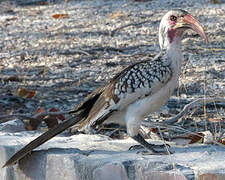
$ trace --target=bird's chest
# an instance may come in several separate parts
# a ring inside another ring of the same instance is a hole
[[[134,109],[138,108],[139,110],[138,112],[141,117],[145,117],[151,113],[156,111],[160,109],[160,107],[164,105],[168,100],[172,94],[174,90],[177,86],[178,82],[178,77],[173,76],[171,79],[165,86],[158,91],[151,95],[139,100],[133,104],[131,104],[129,108],[134,108]]]
[[[136,102],[134,102],[136,103],[129,105],[134,107],[134,109],[137,108],[139,109],[138,113],[139,113],[141,117],[145,117],[151,113],[156,111],[160,109],[160,107],[167,103],[168,100],[174,91],[174,90],[178,85],[178,81],[180,70],[180,64],[175,64],[175,66],[173,70],[173,74],[171,78],[164,86],[160,88],[152,94],[144,98],[140,99]]]

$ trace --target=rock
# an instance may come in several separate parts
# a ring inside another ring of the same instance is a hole
[[[0,169],[0,180],[26,180],[30,179],[37,180],[53,180],[57,179],[78,180],[102,180],[106,179],[113,180],[130,180],[141,179],[145,180],[150,179],[170,180],[177,179],[206,179],[210,178],[225,179],[225,151],[223,147],[212,145],[195,144],[188,147],[184,147],[172,145],[172,150],[176,152],[171,155],[147,155],[137,154],[137,151],[128,151],[128,147],[137,143],[130,138],[123,140],[113,140],[105,136],[99,135],[81,135],[67,136],[64,134],[54,138],[41,146],[21,160],[15,166]],[[22,132],[12,133],[0,132],[0,167],[11,157],[11,155],[40,134],[36,132]],[[161,142],[152,142],[156,144]]]
[[[3,132],[18,132],[23,131],[25,130],[24,125],[24,123],[20,120],[11,120],[0,124],[0,131]]]

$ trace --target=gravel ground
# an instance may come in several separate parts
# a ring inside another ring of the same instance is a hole
[[[71,1],[60,3],[52,1],[18,1],[1,1],[0,6],[0,108],[0,114],[15,113],[34,113],[39,106],[48,109],[54,107],[61,111],[70,110],[77,104],[89,93],[104,83],[125,67],[142,59],[153,56],[159,52],[158,39],[158,28],[161,17],[171,8],[181,8],[187,10],[204,25],[211,44],[205,44],[202,39],[193,32],[188,32],[183,41],[183,52],[185,59],[183,73],[180,79],[180,85],[173,97],[181,102],[189,102],[195,99],[205,97],[224,97],[225,93],[225,3],[216,4],[209,0],[191,0],[187,1],[179,0],[155,0],[149,1],[107,0],[85,0],[81,1]],[[18,88],[23,88],[35,91],[35,96],[31,98],[23,98],[17,95]],[[207,109],[208,113],[212,112],[213,117],[225,117],[223,105],[215,110],[215,108]],[[165,116],[172,116],[180,111],[182,106],[174,109],[169,106],[165,106]],[[56,14],[66,14],[65,18],[58,19],[52,18]],[[134,25],[115,31],[113,30],[133,22]],[[202,110],[198,117],[203,120],[204,115]],[[156,117],[162,118],[162,114],[156,113]]]

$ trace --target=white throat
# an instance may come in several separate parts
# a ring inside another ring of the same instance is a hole
[[[177,42],[173,41],[175,42],[168,45],[170,46],[167,46],[166,53],[169,60],[170,62],[171,60],[171,64],[174,69],[175,70],[179,71],[181,70],[181,66],[183,61],[183,58],[181,48],[181,41]]]
[[[181,45],[182,36],[183,32],[178,32],[181,35],[174,34],[177,33],[177,32],[172,30],[170,32],[174,33],[172,37],[171,38],[171,34],[167,33],[169,32],[169,29],[161,23],[160,25],[159,32],[159,42],[161,50],[166,52],[167,59],[168,63],[170,63],[172,67],[177,74],[178,76],[181,70],[181,65],[183,61],[183,58],[181,50],[182,44]]]

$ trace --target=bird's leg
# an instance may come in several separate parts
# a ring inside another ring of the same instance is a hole
[[[138,134],[132,137],[132,138],[138,142],[145,148],[149,151],[145,152],[147,151],[144,151],[143,154],[168,154],[168,152],[166,150],[162,151],[158,151],[153,148],[165,148],[165,145],[156,145],[148,143],[139,133]],[[129,149],[133,149],[138,146],[134,146]],[[170,151],[169,153],[171,153]]]
[[[156,150],[154,149],[157,148],[157,147],[163,149],[161,148],[165,146],[163,145],[156,145],[148,143],[141,135],[139,132],[140,127],[142,118],[143,117],[139,116],[139,111],[137,107],[138,106],[140,106],[140,104],[134,105],[136,104],[132,105],[127,109],[127,110],[125,118],[127,130],[127,134],[131,137],[136,141],[141,144],[144,148],[148,150],[148,153],[146,154],[168,154],[168,153],[164,148],[164,152]],[[136,149],[134,148],[129,148],[132,149]]]

